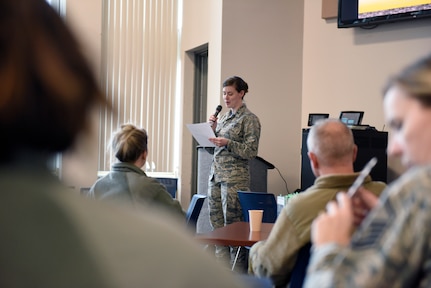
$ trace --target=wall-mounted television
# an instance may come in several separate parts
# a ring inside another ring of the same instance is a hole
[[[381,24],[406,20],[411,20],[429,17],[431,17],[431,0],[338,0],[338,28],[358,27],[369,28],[373,28],[377,25]]]

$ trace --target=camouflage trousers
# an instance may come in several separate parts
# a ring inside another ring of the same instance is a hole
[[[209,209],[210,223],[213,229],[219,228],[232,223],[240,221],[243,221],[243,216],[237,193],[238,190],[247,191],[249,190],[249,181],[233,182],[215,182],[213,178],[209,183],[208,199]],[[217,246],[215,248],[215,256],[218,261],[230,266],[232,265],[239,247]],[[243,247],[240,251],[235,267],[235,271],[242,272],[247,271],[247,251]]]

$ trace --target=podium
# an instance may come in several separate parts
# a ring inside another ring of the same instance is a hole
[[[214,147],[206,147],[198,146],[197,149],[198,153],[197,188],[198,194],[208,195],[208,186],[210,170],[214,151]],[[276,168],[273,165],[262,158],[258,156],[257,157],[249,161],[250,183],[250,190],[257,192],[267,192],[267,170]],[[212,230],[209,219],[208,199],[205,199],[197,224],[197,233],[205,233]]]
[[[372,157],[377,157],[378,161],[376,165],[372,170],[370,174],[373,180],[387,183],[387,154],[386,152],[388,140],[388,133],[374,130],[370,130],[352,129],[355,144],[358,146],[358,150],[356,160],[354,163],[354,171],[359,172]],[[306,144],[309,131],[309,127],[302,130],[301,169],[301,190],[304,190],[314,184],[315,177],[312,171],[309,159],[307,155],[308,151],[307,144]]]

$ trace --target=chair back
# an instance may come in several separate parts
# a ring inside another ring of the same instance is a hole
[[[244,220],[245,222],[249,222],[248,210],[264,210],[263,215],[262,222],[267,223],[275,223],[277,216],[277,204],[275,196],[272,193],[260,192],[238,191],[238,195],[243,214]]]
[[[206,195],[196,194],[194,194],[189,205],[188,209],[186,213],[186,221],[188,226],[195,231],[196,231],[196,224],[204,202],[207,197]]]
[[[303,285],[304,279],[306,274],[307,268],[309,261],[310,255],[311,243],[309,242],[300,249],[298,253],[296,261],[291,274],[289,287],[292,288],[301,288]]]

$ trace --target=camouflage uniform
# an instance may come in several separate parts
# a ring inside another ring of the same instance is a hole
[[[341,247],[335,244],[324,245],[313,251],[308,270],[308,275],[304,287],[431,287],[431,167],[417,168],[407,173],[385,190],[382,195],[380,205],[373,210],[353,236],[350,247]]]
[[[223,137],[229,139],[228,145],[221,147],[216,147],[214,151],[214,155],[209,177],[209,200],[210,220],[211,226],[215,229],[231,223],[243,220],[242,212],[237,195],[237,190],[249,190],[250,177],[249,172],[249,160],[257,156],[261,125],[257,116],[248,110],[244,103],[235,114],[228,112],[221,117],[216,128],[216,136]],[[233,246],[229,254],[229,247],[216,246],[216,257],[221,260],[226,259],[233,259],[238,248]],[[245,264],[246,261],[244,252],[239,257],[238,268]]]

